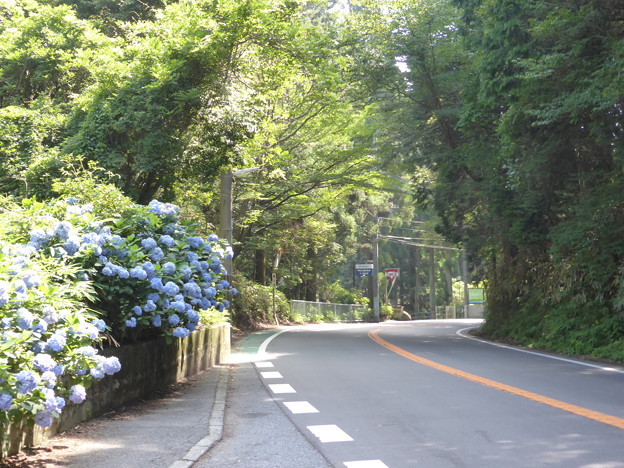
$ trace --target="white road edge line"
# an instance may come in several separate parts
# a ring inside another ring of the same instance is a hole
[[[501,348],[538,356],[556,360],[579,365],[587,367],[599,369],[605,371],[624,374],[624,371],[616,368],[599,365],[562,357],[547,354],[502,344],[489,341],[477,338],[464,333],[468,330],[473,329],[478,327],[472,326],[455,331],[458,336]]]
[[[283,333],[289,330],[287,329],[283,329],[278,332],[272,335],[266,339],[264,341],[260,346],[258,350],[257,355],[261,356],[265,354],[266,354],[266,349],[269,343],[278,336]]]

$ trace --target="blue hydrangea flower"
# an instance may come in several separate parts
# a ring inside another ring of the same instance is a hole
[[[198,322],[199,318],[199,314],[196,311],[192,310],[188,312],[187,311],[187,316],[190,322]]]
[[[57,379],[57,378],[56,374],[52,371],[44,371],[41,376],[41,380],[47,388],[52,388],[56,385]]]
[[[52,371],[57,364],[55,360],[49,355],[44,353],[40,353],[34,357],[33,362],[34,366],[41,372],[48,371]]]
[[[11,395],[6,393],[2,393],[1,395],[0,393],[0,410],[5,411],[9,411],[12,405],[13,399]]]
[[[98,319],[94,319],[92,322],[92,324],[98,331],[102,333],[106,331],[106,324],[104,320]]]
[[[180,319],[178,315],[174,313],[170,317],[169,315],[168,321],[171,326],[175,326],[179,324],[180,323]]]
[[[86,324],[80,328],[80,333],[87,336],[92,340],[96,340],[99,336],[99,331],[95,326],[88,324]]]
[[[176,265],[172,262],[167,262],[162,266],[161,273],[162,273],[166,275],[172,275],[175,273],[176,269]]]
[[[160,236],[159,241],[161,244],[169,248],[173,247],[175,244],[175,240],[169,235],[165,234],[165,235]]]
[[[175,205],[168,203],[163,203],[157,200],[152,200],[148,205],[150,211],[160,216],[167,217],[176,217],[180,209]]]
[[[149,295],[148,293],[147,299],[152,301],[155,303],[159,301],[160,297],[161,296],[157,293],[150,293]]]
[[[18,315],[17,321],[18,327],[24,330],[28,330],[33,326],[34,316],[31,312],[24,308],[19,308],[17,311],[17,317]]]
[[[38,340],[37,340],[32,343],[31,349],[33,353],[38,354],[46,351],[46,344]]]
[[[164,285],[164,286],[162,291],[166,294],[171,297],[174,296],[179,293],[180,290],[178,286],[174,283],[170,281]]]
[[[65,366],[61,364],[58,364],[54,369],[53,371],[56,376],[58,377],[64,374],[65,368]]]
[[[113,234],[110,240],[110,241],[113,246],[118,246],[122,244],[123,243],[123,239],[119,235],[115,234],[114,236]]]
[[[178,328],[175,328],[172,334],[174,337],[182,339],[183,338],[187,337],[190,333],[188,329],[180,327],[176,327]]]
[[[38,375],[32,371],[28,370],[23,370],[18,373],[16,377],[18,382],[17,391],[20,393],[24,394],[28,393],[36,388],[39,381],[40,380]]]
[[[209,299],[211,299],[215,297],[216,295],[216,290],[213,286],[204,289],[204,295]]]
[[[146,312],[152,312],[156,310],[157,308],[156,304],[151,300],[147,300],[145,305],[143,306],[143,310]]]
[[[137,266],[133,268],[132,268],[129,273],[130,277],[135,278],[141,280],[146,280],[148,275],[148,274],[141,266]]]
[[[194,249],[199,249],[204,246],[204,241],[201,237],[191,236],[192,237],[188,237],[187,241],[188,241],[190,247]]]
[[[45,411],[41,411],[36,414],[34,420],[35,424],[41,427],[48,427],[52,425],[53,419],[53,412],[49,410],[43,410]]]
[[[0,282],[0,307],[2,307],[8,303],[9,299],[9,289],[8,284],[4,282]]]
[[[30,233],[30,240],[29,245],[39,249],[51,238],[51,234],[50,234],[43,229],[36,229]]]
[[[110,357],[108,357],[103,363],[103,368],[104,372],[108,375],[112,375],[119,371],[121,368],[121,364],[118,358],[114,356]]]
[[[23,280],[17,280],[13,282],[14,291],[14,302],[20,303],[28,299],[28,294],[26,285]]]
[[[115,272],[119,278],[125,279],[129,278],[129,271],[124,268],[120,266],[116,266]]]
[[[231,288],[230,291],[230,292],[232,295],[236,295],[240,292],[235,288]]]
[[[130,319],[125,321],[125,323],[126,327],[130,328],[134,328],[137,326],[137,322],[135,317],[131,317]]]
[[[220,239],[219,238],[216,234],[213,233],[208,236],[208,241],[212,242],[216,242]]]
[[[134,306],[133,309],[132,309],[135,315],[140,316],[143,314],[143,310],[140,306],[136,305],[138,306]]]
[[[152,325],[155,327],[161,327],[162,324],[162,320],[160,315],[155,315],[152,320]]]
[[[227,300],[223,300],[222,303],[224,307],[224,308],[228,309],[230,306],[230,302]]]
[[[233,250],[231,246],[227,246],[225,252],[225,258],[228,259],[232,259],[234,255],[234,254]]]
[[[147,274],[149,279],[150,278],[153,277],[153,276],[155,272],[155,266],[151,263],[153,262],[148,261],[143,264],[142,267]]]
[[[169,307],[180,312],[184,312],[186,309],[186,303],[183,301],[175,301],[171,302]]]
[[[199,257],[197,253],[193,252],[187,252],[186,256],[186,260],[190,263],[199,261]]]
[[[153,238],[149,237],[148,238],[142,239],[141,242],[142,247],[147,251],[151,251],[157,247],[157,243],[156,242]]]
[[[212,248],[210,244],[205,244],[204,247],[204,251],[208,253],[210,253],[212,252]],[[210,242],[210,237],[208,239]]]
[[[73,403],[78,404],[82,403],[86,398],[86,391],[85,387],[79,384],[77,384],[72,386],[70,390],[71,392],[69,398]]]
[[[61,221],[55,226],[54,231],[54,235],[56,235],[59,239],[64,240],[68,239],[73,227],[71,223],[67,221]]]
[[[76,351],[80,354],[91,357],[95,356],[97,354],[97,350],[91,346],[85,346],[78,348]]]
[[[163,291],[164,287],[162,281],[163,280],[159,277],[153,277],[150,283],[152,288],[157,290],[159,291]]]
[[[38,286],[41,284],[41,278],[36,272],[29,270],[27,271],[23,271],[21,275],[21,277],[25,284],[28,289]]]
[[[202,294],[202,292],[200,286],[196,283],[191,281],[184,284],[183,287],[184,290],[186,295],[191,297],[200,298]]]
[[[36,333],[44,333],[47,331],[48,327],[47,323],[45,321],[41,320],[36,323],[38,324],[34,324],[32,330]]]
[[[152,260],[155,261],[159,261],[163,259],[164,257],[164,253],[160,247],[157,247],[149,251],[149,255]]]
[[[86,274],[88,273],[83,271],[77,273],[77,278],[81,281],[87,281],[90,279],[88,274]]]
[[[79,250],[81,245],[80,243],[80,239],[75,236],[71,235],[63,244],[63,247],[69,256],[76,254],[75,253]]]
[[[91,376],[97,379],[101,379],[105,377],[106,373],[104,372],[103,363],[98,363],[98,364],[90,369],[89,372]]]
[[[197,325],[195,322],[190,322],[186,324],[186,329],[192,332],[193,331],[196,329]]]
[[[101,271],[102,274],[110,277],[115,276],[114,264],[110,263],[111,262],[107,263]]]

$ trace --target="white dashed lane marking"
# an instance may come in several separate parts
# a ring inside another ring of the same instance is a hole
[[[361,461],[354,461],[344,462],[344,465],[348,468],[390,468],[380,460],[363,460]]]
[[[302,414],[317,413],[319,412],[313,405],[306,401],[294,401],[290,402],[282,402],[293,414]]]
[[[273,368],[274,366],[275,365],[271,362],[265,361],[261,362],[256,362],[255,364],[257,368]]]
[[[322,443],[335,442],[340,442],[353,441],[353,439],[336,425],[316,425],[312,426],[306,426]]]
[[[272,392],[277,394],[288,393],[296,393],[296,392],[292,386],[288,384],[270,384],[269,387]]]
[[[283,378],[283,377],[280,372],[274,371],[272,372],[261,372],[262,377],[266,379],[270,379]]]

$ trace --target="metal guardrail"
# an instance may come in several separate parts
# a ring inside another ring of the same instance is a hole
[[[295,321],[318,322],[352,322],[365,320],[367,309],[364,305],[356,304],[345,304],[327,303],[295,300],[291,300],[291,316]]]

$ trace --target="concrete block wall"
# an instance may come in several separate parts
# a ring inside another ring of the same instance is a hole
[[[167,343],[164,338],[146,342],[105,349],[99,353],[108,356],[114,355],[118,357],[123,368],[116,374],[94,382],[91,388],[87,389],[87,400],[78,406],[68,401],[60,417],[50,428],[44,429],[38,427],[28,428],[24,423],[0,429],[2,440],[2,454],[7,455],[15,454],[24,447],[37,445],[58,433],[74,427],[82,422],[120,408],[134,401],[149,398],[179,382],[226,360],[230,352],[230,324],[225,324],[214,327],[196,330],[186,338]]]

